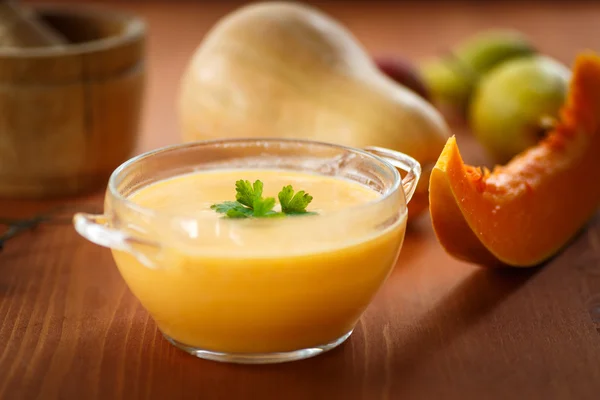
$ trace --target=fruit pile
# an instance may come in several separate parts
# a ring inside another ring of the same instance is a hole
[[[403,60],[376,59],[377,64],[384,73],[432,102],[450,119],[466,120],[474,135],[497,163],[505,163],[518,154],[539,142],[556,123],[559,108],[565,101],[570,74],[570,69],[548,56],[539,54],[525,36],[515,31],[495,30],[477,34],[460,44],[443,56],[427,60],[418,68]]]

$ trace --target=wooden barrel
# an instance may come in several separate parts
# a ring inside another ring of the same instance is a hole
[[[66,37],[69,43],[58,47],[0,48],[0,196],[7,197],[34,198],[75,194],[106,186],[108,176],[121,163],[131,156],[135,148],[144,86],[144,46],[146,31],[144,22],[137,17],[102,9],[59,6],[37,8],[38,17]]]

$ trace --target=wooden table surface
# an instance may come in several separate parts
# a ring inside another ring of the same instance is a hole
[[[78,236],[70,225],[43,226],[8,241],[0,254],[0,399],[240,399],[245,398],[320,399],[600,399],[600,217],[596,217],[565,251],[542,267],[524,270],[490,270],[459,262],[446,255],[436,241],[426,215],[410,228],[398,265],[358,325],[352,337],[338,349],[312,359],[287,364],[264,366],[229,365],[197,359],[174,348],[163,339],[155,325],[125,286],[107,249],[97,247]],[[545,52],[569,64],[580,48],[600,49],[600,3],[588,2],[579,4],[568,2],[487,4],[422,2],[406,4],[332,2],[321,6],[348,26],[372,53],[404,54],[417,59],[441,50],[467,35],[486,27],[507,26],[523,30]],[[149,78],[139,152],[179,141],[174,105],[179,75],[192,51],[209,27],[235,4],[211,2],[177,4],[140,2],[114,5],[146,16],[151,30],[148,52]],[[61,202],[1,201],[0,217],[26,217]],[[68,201],[82,207],[101,207],[103,192]],[[481,160],[476,146],[470,146],[466,159]],[[468,146],[467,135],[458,139]]]

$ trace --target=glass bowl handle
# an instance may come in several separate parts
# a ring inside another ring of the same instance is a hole
[[[420,178],[422,170],[419,162],[413,158],[403,153],[384,148],[371,146],[365,148],[366,151],[380,157],[393,166],[406,172],[406,174],[402,180],[402,185],[405,193],[406,203],[409,203],[414,193]]]
[[[110,227],[108,218],[104,215],[97,215],[85,213],[76,213],[73,218],[75,230],[82,236],[93,243],[105,247],[129,253],[145,266],[151,268],[156,268],[156,265],[149,256],[152,253],[157,253],[160,249],[160,245],[153,242],[131,236],[120,230]]]

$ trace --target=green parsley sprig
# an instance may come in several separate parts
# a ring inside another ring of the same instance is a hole
[[[306,208],[314,198],[304,191],[295,192],[291,185],[286,186],[279,192],[278,197],[281,207],[281,212],[274,211],[276,200],[272,197],[263,198],[263,184],[260,180],[256,180],[253,184],[247,180],[238,180],[235,185],[236,195],[236,201],[226,201],[221,203],[213,204],[211,209],[230,218],[259,218],[282,217],[290,215],[298,215],[317,214],[306,210]]]

